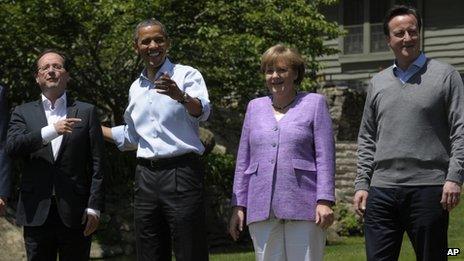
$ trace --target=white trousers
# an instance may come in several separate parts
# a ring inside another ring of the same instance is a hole
[[[249,231],[254,245],[256,261],[322,261],[323,257],[326,240],[326,231],[321,228],[311,221],[298,221],[274,219],[270,219],[265,221],[253,223],[249,224]]]

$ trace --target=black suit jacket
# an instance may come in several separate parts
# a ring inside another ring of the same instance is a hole
[[[11,116],[7,137],[6,151],[11,157],[23,159],[23,168],[21,173],[20,190],[16,218],[17,225],[38,226],[43,224],[47,218],[54,189],[57,202],[57,206],[60,217],[65,225],[72,228],[82,227],[81,221],[85,208],[90,208],[102,211],[104,202],[103,193],[103,151],[104,143],[100,123],[97,116],[96,109],[93,105],[73,100],[68,97],[67,104],[67,118],[73,117],[82,119],[81,122],[76,123],[71,134],[65,134],[56,160],[53,156],[51,143],[43,144],[41,133],[41,129],[48,124],[41,100],[24,104],[16,107]]]
[[[5,143],[9,114],[6,97],[6,89],[0,85],[0,197],[10,197],[10,185],[11,181],[10,174],[10,164],[9,159],[4,149],[5,147]]]

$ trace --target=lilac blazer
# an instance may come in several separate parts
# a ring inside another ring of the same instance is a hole
[[[332,126],[327,104],[324,96],[312,93],[299,93],[293,105],[279,122],[275,120],[270,97],[263,97],[252,100],[248,105],[243,126],[237,158],[233,189],[232,205],[246,207],[247,212],[247,224],[269,219],[271,207],[276,217],[280,219],[299,220],[315,220],[315,212],[317,200],[335,201],[334,188],[335,150]]]

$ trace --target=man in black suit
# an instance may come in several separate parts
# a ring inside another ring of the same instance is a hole
[[[4,150],[8,120],[9,115],[6,97],[6,88],[0,85],[0,216],[4,215],[7,202],[7,198],[10,194],[10,165],[8,157]]]
[[[40,54],[37,59],[36,81],[42,91],[41,99],[16,107],[11,117],[7,138],[6,150],[11,157],[23,159],[23,165],[16,219],[17,224],[24,226],[24,236],[28,260],[56,260],[58,253],[60,260],[88,260],[90,251],[91,235],[96,229],[99,223],[99,216],[103,206],[103,140],[99,120],[94,106],[89,104],[73,100],[65,90],[70,77],[67,71],[65,55],[57,51],[47,50]]]

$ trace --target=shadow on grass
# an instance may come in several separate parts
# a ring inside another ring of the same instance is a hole
[[[228,245],[230,246],[225,246],[210,248],[209,253],[212,254],[225,254],[242,253],[246,253],[254,251],[253,247],[251,243],[247,244],[240,244],[236,243],[238,244]]]

